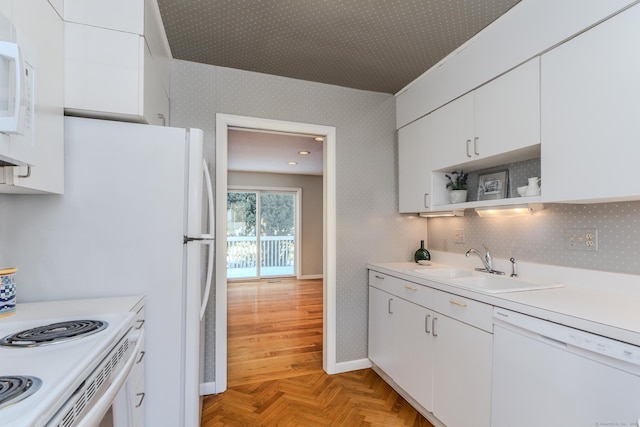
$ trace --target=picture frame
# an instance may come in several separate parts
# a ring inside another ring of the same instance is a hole
[[[509,169],[498,171],[485,174],[478,174],[478,200],[485,200],[502,199],[508,197],[509,179]]]

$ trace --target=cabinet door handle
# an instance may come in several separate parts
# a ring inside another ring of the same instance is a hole
[[[474,140],[474,153],[475,155],[479,155],[479,137],[475,137]]]
[[[419,290],[415,287],[409,285],[405,285],[405,289],[412,291],[416,291]]]
[[[388,303],[388,312],[389,314],[393,314],[391,307],[391,304],[393,300],[393,298],[389,298]]]
[[[431,315],[429,314],[428,313],[425,317],[425,333],[429,334],[431,333],[431,329],[430,331],[429,326]]]
[[[435,337],[439,336],[438,335],[438,333],[436,331],[437,321],[437,317],[434,316],[432,323],[432,335]]]
[[[384,276],[376,275],[374,277],[381,280],[384,280],[385,278]]]
[[[424,203],[423,203],[425,208],[429,208],[429,193],[425,193],[424,196]]]
[[[27,170],[25,174],[20,174],[16,176],[19,178],[29,178],[31,175],[32,169],[31,171],[31,166],[27,166]]]
[[[458,301],[452,298],[448,301],[452,304],[462,307],[467,307],[467,303],[465,302]]]
[[[145,355],[145,351],[141,351],[140,353],[140,357],[139,358],[135,363],[138,364],[142,361]]]
[[[136,320],[137,326],[136,324],[136,329],[141,329],[143,326],[145,322],[145,320],[143,319],[139,319],[141,320]]]
[[[470,147],[471,139],[467,139],[466,142],[466,153],[467,157],[471,158],[473,156],[470,153]]]
[[[164,114],[160,113],[158,113],[157,116],[157,118],[161,120],[161,126],[166,126],[166,118]]]
[[[139,400],[135,407],[138,408],[141,406],[142,406],[145,396],[145,393],[137,393],[136,396],[139,397]]]

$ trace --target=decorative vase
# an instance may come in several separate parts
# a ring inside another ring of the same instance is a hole
[[[417,264],[421,261],[430,261],[430,254],[426,248],[425,250],[424,244],[424,240],[420,240],[420,249],[417,250],[414,255],[414,260]]]
[[[458,203],[462,203],[467,201],[467,191],[469,190],[450,190],[449,195],[449,199],[452,204]]]

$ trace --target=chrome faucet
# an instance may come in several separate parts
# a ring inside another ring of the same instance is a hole
[[[483,258],[482,254],[479,251],[473,248],[469,249],[466,253],[467,258],[472,254],[476,254],[482,262],[485,268],[477,268],[474,270],[487,272],[489,273],[502,275],[506,273],[492,269],[492,258],[490,253],[487,247],[483,244],[482,244],[486,252]]]

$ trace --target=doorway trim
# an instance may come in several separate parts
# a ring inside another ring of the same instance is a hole
[[[226,236],[228,149],[228,131],[230,127],[236,127],[259,130],[324,136],[323,153],[323,326],[323,369],[329,374],[337,373],[336,364],[336,127],[242,116],[216,113],[216,185],[216,215],[215,236]],[[226,239],[217,238],[215,264],[216,268],[215,301],[215,393],[221,393],[227,389],[227,290],[226,267]]]

